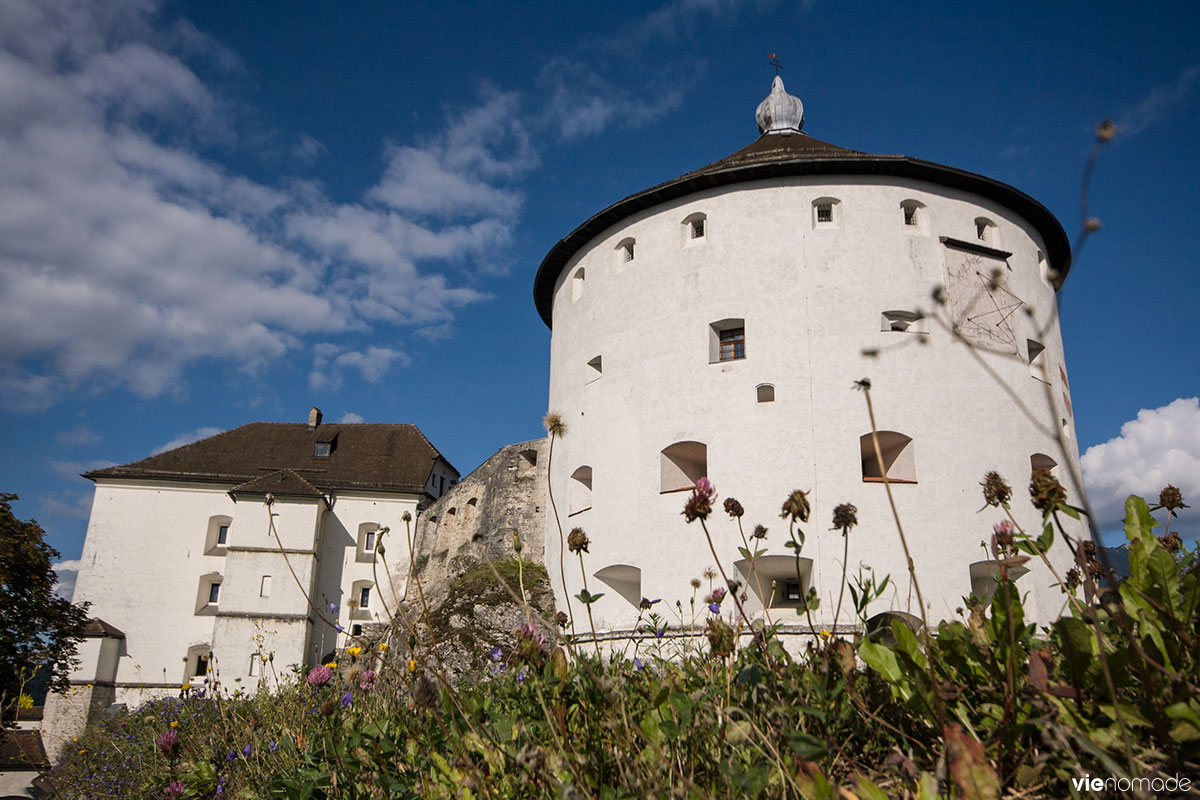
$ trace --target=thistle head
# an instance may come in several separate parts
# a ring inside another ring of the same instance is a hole
[[[726,513],[733,518],[741,518],[744,514],[744,509],[738,500],[732,497],[728,497],[724,502],[723,506]]]
[[[1048,469],[1041,468],[1033,470],[1029,487],[1029,489],[1033,505],[1044,513],[1048,513],[1059,504],[1065,502],[1067,497],[1066,490]]]
[[[555,437],[560,438],[565,435],[566,426],[559,414],[553,413],[549,413],[545,415],[543,422],[545,428],[551,437]]]
[[[832,520],[834,529],[840,530],[845,534],[857,524],[857,509],[853,504],[844,503],[838,505],[834,508]]]
[[[577,527],[570,531],[567,538],[567,542],[568,550],[573,553],[584,553],[589,552],[588,548],[590,541],[585,532],[581,528]]]
[[[1012,489],[996,471],[990,471],[985,474],[985,479],[981,484],[985,500],[988,505],[997,507],[1006,505],[1012,497]]]
[[[806,492],[801,490],[794,490],[785,501],[782,507],[781,517],[786,519],[790,517],[792,521],[807,522],[811,508]]]

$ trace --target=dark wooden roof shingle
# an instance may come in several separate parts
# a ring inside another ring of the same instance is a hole
[[[240,492],[308,495],[339,489],[369,489],[423,493],[435,463],[441,459],[456,476],[457,472],[414,424],[331,424],[310,428],[305,424],[253,422],[194,443],[132,463],[89,472],[84,477],[94,480],[120,478],[200,481],[235,484]],[[317,442],[335,443],[328,456],[316,456]],[[278,488],[267,488],[273,481]]]

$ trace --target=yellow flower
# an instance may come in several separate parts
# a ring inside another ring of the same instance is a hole
[[[33,698],[29,695],[21,693],[18,698],[18,708],[23,710],[33,708]]]
[[[338,665],[336,661],[332,661],[327,663],[323,666],[329,667],[327,668],[333,669],[337,668]]]
[[[827,639],[832,636],[832,632],[829,630],[823,630],[819,633],[821,637]]]
[[[388,649],[388,644],[386,643],[381,643],[379,646],[379,651],[382,653],[386,653]]]
[[[409,669],[410,673],[415,672],[417,665],[416,659],[410,659],[409,664]]]
[[[78,749],[78,754],[84,754],[88,751],[85,749],[80,749],[79,751]]]
[[[346,649],[346,653],[350,655],[353,658],[357,658],[362,652],[362,648],[355,646]]]
[[[177,720],[173,720],[170,724],[170,728],[177,728],[179,724]]]
[[[264,664],[268,663],[268,657],[264,655],[264,656],[259,657],[261,658],[261,662]]]

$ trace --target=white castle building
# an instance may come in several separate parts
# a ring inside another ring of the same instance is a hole
[[[953,616],[967,594],[989,597],[996,568],[984,544],[1001,513],[984,507],[979,483],[990,469],[1007,477],[1019,494],[1014,511],[1029,531],[1041,518],[1021,497],[1032,467],[1051,467],[1075,499],[1082,491],[1055,294],[1071,264],[1069,242],[1053,214],[1026,194],[983,176],[902,155],[866,155],[803,134],[803,107],[778,78],[757,113],[760,138],[729,157],[619,201],[586,221],[551,249],[534,278],[534,304],[552,332],[549,409],[565,421],[566,434],[555,440],[545,495],[545,442],[529,442],[504,448],[465,480],[413,425],[325,425],[314,408],[308,424],[256,423],[131,464],[88,473],[96,491],[74,600],[89,601],[96,617],[70,697],[51,697],[45,714],[49,751],[106,706],[169,694],[217,666],[223,685],[253,688],[268,652],[277,668],[317,663],[338,645],[334,623],[350,634],[380,620],[405,591],[411,563],[403,546],[376,561],[380,529],[403,530],[403,513],[412,513],[421,571],[446,583],[458,565],[511,555],[514,532],[525,542],[524,557],[544,557],[559,610],[583,587],[572,562],[560,579],[559,529],[583,528],[592,539],[586,559],[599,634],[616,640],[634,632],[643,598],[689,609],[693,580],[716,566],[698,525],[680,514],[696,479],[707,476],[721,494],[709,523],[724,568],[743,583],[751,616],[771,612],[786,634],[813,635],[807,620],[792,611],[811,587],[822,600],[812,625],[830,628],[843,573],[843,538],[829,523],[836,504],[854,503],[859,525],[849,534],[848,576],[868,566],[892,585],[869,612],[920,616],[882,479],[887,473],[932,621]],[[1047,621],[1062,612],[1062,596],[1046,566],[1030,560],[1017,583],[1027,595],[1027,617]],[[809,491],[813,511],[799,565],[789,549],[779,506],[794,489]],[[732,495],[746,508],[745,526],[766,525],[765,554],[752,569],[737,551],[743,540],[719,505]],[[853,386],[869,378],[883,458],[875,456],[865,398]],[[1049,556],[1065,572],[1073,559],[1060,540]],[[1069,534],[1083,539],[1086,526],[1067,519]]]
[[[986,596],[993,567],[983,546],[1002,512],[982,513],[981,479],[995,469],[1014,484],[1019,522],[1040,531],[1040,515],[1024,500],[1031,467],[1052,467],[1077,501],[1082,489],[1055,297],[1070,264],[1070,243],[1048,209],[1009,185],[962,170],[904,156],[867,154],[819,141],[803,133],[803,106],[777,79],[757,111],[759,139],[722,160],[621,200],[588,219],[551,249],[535,277],[534,303],[552,333],[549,409],[564,420],[567,434],[556,444],[550,478],[564,530],[582,526],[592,540],[587,565],[605,596],[593,606],[597,627],[613,633],[632,629],[642,597],[688,606],[689,581],[715,565],[701,530],[680,517],[689,490],[701,475],[746,507],[746,533],[758,522],[770,529],[755,577],[737,552],[742,537],[718,504],[709,522],[723,563],[749,590],[747,608],[759,615],[764,604],[788,607],[813,586],[823,602],[814,622],[829,625],[842,577],[843,539],[829,523],[835,504],[854,503],[860,525],[850,533],[849,576],[863,564],[892,577],[892,590],[871,609],[919,615],[881,475],[887,470],[932,621],[953,616],[971,590]],[[779,509],[793,489],[809,490],[813,511],[798,576]],[[1032,562],[1017,585],[1029,593],[1029,615],[1045,620],[1061,613],[1062,597],[1045,565]],[[876,459],[865,398],[853,386],[869,378],[884,462]],[[547,562],[557,574],[559,538],[552,518],[546,537]],[[1067,569],[1072,555],[1060,541],[1050,557]],[[578,569],[566,570],[572,596],[582,587]],[[804,622],[797,615],[774,613],[775,621]],[[1087,536],[1081,523],[1068,529],[1075,536]]]

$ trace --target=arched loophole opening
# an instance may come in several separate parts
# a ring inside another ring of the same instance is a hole
[[[915,456],[911,437],[892,431],[878,431],[879,455],[876,451],[872,434],[868,433],[860,437],[860,449],[863,482],[883,482],[885,474],[888,481],[894,483],[916,483]]]
[[[692,489],[699,478],[707,476],[707,448],[705,444],[693,441],[686,441],[673,444],[662,450],[660,454],[660,492],[665,493]]]

